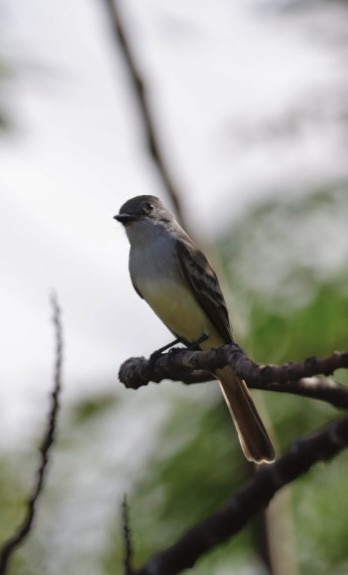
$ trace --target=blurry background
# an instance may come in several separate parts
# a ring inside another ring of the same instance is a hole
[[[170,204],[145,148],[141,119],[122,56],[114,40],[104,1],[5,0],[0,7],[0,255],[1,259],[0,466],[0,535],[3,540],[18,524],[37,463],[37,447],[46,416],[53,369],[53,333],[48,294],[56,289],[63,311],[65,344],[64,385],[58,440],[51,463],[50,475],[32,536],[11,566],[11,574],[104,574],[121,572],[120,501],[126,491],[130,500],[136,559],[139,564],[157,549],[169,544],[188,526],[223,503],[243,481],[247,471],[227,413],[214,383],[188,387],[168,382],[133,392],[124,390],[116,378],[121,361],[132,355],[147,355],[169,341],[170,335],[134,292],[127,271],[128,244],[122,228],[111,218],[127,198],[144,193],[156,194]],[[332,1],[206,0],[130,0],[119,3],[135,56],[148,85],[151,104],[165,157],[178,189],[191,230],[223,271],[236,338],[258,362],[285,361],[347,348],[348,280],[348,131],[347,2]],[[282,518],[288,535],[277,539],[284,562],[277,574],[342,574],[348,572],[346,488],[348,461],[345,453],[328,466],[317,468],[293,487]],[[317,402],[283,395],[262,395],[280,449],[335,417],[335,410]],[[194,569],[197,574],[264,573],[255,527],[205,559]]]

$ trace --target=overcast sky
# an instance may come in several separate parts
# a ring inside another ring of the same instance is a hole
[[[82,0],[72,2],[57,0],[8,0],[3,3],[1,53],[15,74],[5,90],[16,128],[0,139],[0,253],[2,268],[0,312],[1,316],[0,417],[5,430],[13,433],[45,397],[51,380],[53,341],[48,294],[55,288],[62,306],[66,345],[65,381],[67,394],[86,393],[104,381],[106,385],[115,380],[119,363],[130,355],[145,355],[168,341],[168,333],[132,290],[127,271],[127,242],[124,232],[111,218],[127,198],[147,192],[166,198],[143,145],[141,125],[123,62],[113,42],[102,2]],[[345,154],[336,98],[346,86],[347,68],[327,39],[329,34],[339,34],[340,19],[325,7],[310,15],[286,17],[270,9],[272,2],[209,0],[130,0],[121,3],[126,24],[134,43],[134,50],[151,87],[152,101],[167,158],[197,235],[213,237],[230,218],[237,218],[243,208],[268,193],[298,193],[303,182],[319,182],[321,178],[347,173]]]

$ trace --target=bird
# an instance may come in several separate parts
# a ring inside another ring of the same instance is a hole
[[[187,346],[197,345],[199,350],[209,350],[234,342],[227,306],[216,274],[206,257],[176,220],[172,212],[166,208],[158,197],[151,195],[139,195],[130,199],[123,204],[114,218],[124,226],[130,244],[129,261],[129,269],[131,280],[135,290],[147,303],[177,339]],[[214,370],[213,376],[219,381],[221,389],[236,428],[241,447],[247,460],[256,463],[271,463],[275,458],[275,452],[268,434],[245,383],[233,370],[230,365]]]

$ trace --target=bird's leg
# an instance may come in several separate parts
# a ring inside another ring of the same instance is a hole
[[[151,358],[154,355],[160,355],[167,350],[173,347],[178,343],[182,343],[182,341],[180,338],[176,338],[176,339],[162,347],[157,350],[151,354]]]
[[[150,356],[149,361],[152,366],[162,355],[165,351],[170,350],[170,353],[174,353],[181,350],[183,348],[175,348],[174,346],[179,343],[185,344],[187,350],[199,350],[199,346],[202,342],[206,341],[209,337],[208,333],[203,333],[198,339],[188,344],[180,338],[176,338],[175,340],[153,352]]]
[[[187,344],[187,349],[192,351],[197,350],[199,350],[199,345],[205,341],[209,338],[209,333],[208,335],[205,331],[198,339],[192,342],[188,345]]]

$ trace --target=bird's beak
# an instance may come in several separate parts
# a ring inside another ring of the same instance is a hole
[[[119,213],[114,216],[114,220],[115,218],[116,220],[124,225],[126,225],[133,221],[134,221],[135,218],[134,215],[127,213]]]

